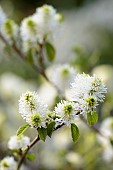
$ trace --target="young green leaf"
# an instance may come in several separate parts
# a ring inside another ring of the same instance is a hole
[[[31,126],[29,124],[25,124],[21,126],[20,125],[19,129],[18,129],[16,134],[17,136],[22,135],[26,130],[27,132],[27,129]]]
[[[87,113],[87,122],[89,125],[93,125],[97,123],[98,119],[98,116],[97,112],[93,112],[91,113]]]
[[[46,41],[45,47],[47,55],[47,57],[50,62],[54,61],[55,57],[55,52],[56,54],[55,49],[51,43],[47,42]]]
[[[27,61],[31,64],[33,64],[33,60],[32,49],[29,49],[28,53],[27,57],[28,55]]]
[[[113,147],[113,139],[110,139],[110,143]]]
[[[31,153],[27,153],[26,158],[31,161],[34,161],[35,159],[35,154]]]
[[[50,138],[51,136],[55,126],[55,122],[50,122],[52,123],[48,124],[47,129],[47,134]]]
[[[40,128],[38,128],[38,133],[41,140],[45,141],[46,139],[47,133],[47,129],[42,127]]]
[[[73,141],[76,143],[77,139],[78,141],[79,136],[80,136],[78,127],[73,123],[71,125],[71,133]]]

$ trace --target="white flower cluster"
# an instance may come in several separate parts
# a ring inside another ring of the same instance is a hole
[[[75,78],[76,74],[76,70],[71,66],[68,64],[63,64],[61,65],[57,65],[55,66],[51,69],[48,77],[50,77],[50,79],[52,82],[60,91],[61,92],[64,94],[65,90],[70,88],[70,83],[72,83],[74,78]]]
[[[75,102],[79,103],[80,106],[82,111],[81,113],[85,114],[86,113],[92,113],[95,109],[99,102],[103,102],[105,97],[104,94],[105,93],[107,93],[107,90],[104,84],[101,80],[102,79],[97,78],[94,74],[94,76],[90,76],[86,74],[82,73],[84,74],[78,74],[74,80],[74,81],[71,85],[71,91],[70,100]]]
[[[52,36],[52,33],[56,30],[62,19],[62,16],[58,13],[56,13],[56,11],[52,6],[48,5],[44,5],[41,7],[37,8],[36,12],[32,15],[24,19],[21,24],[20,28],[20,32],[23,43],[23,49],[25,52],[28,48],[29,50],[29,46],[33,47],[38,46],[38,43],[43,43],[44,40]]]
[[[5,21],[4,19],[4,22],[1,26],[1,33],[2,35],[9,44],[11,44],[15,41],[17,40],[19,30],[18,26],[14,21],[10,19],[6,19]]]
[[[37,8],[36,12],[32,15],[22,20],[20,27],[12,20],[6,17],[5,13],[4,12],[0,6],[0,32],[5,40],[10,44],[16,43],[16,45],[23,48],[23,52],[28,52],[31,48],[37,50],[38,50],[39,44],[44,42],[46,40],[50,40],[53,36],[53,34],[60,24],[63,18],[61,14],[57,13],[55,9],[52,6],[48,5],[44,5],[41,7]],[[22,44],[19,45],[20,41],[20,39],[22,40]]]
[[[55,118],[56,123],[56,127],[59,125],[66,124],[68,126],[72,123],[73,123],[77,116],[78,112],[80,109],[79,104],[77,103],[66,101],[61,101],[60,104],[59,102],[55,108],[55,111],[54,111],[56,115],[56,120]]]
[[[91,113],[90,114],[95,111],[96,107],[97,106],[99,102],[103,102],[104,98],[105,98],[104,93],[108,92],[101,80],[94,75],[95,76],[90,76],[83,73],[84,74],[77,74],[77,76],[75,78],[73,83],[71,83],[71,93],[69,97],[69,102],[67,101],[61,101],[60,104],[59,102],[55,108],[55,112],[57,119],[56,118],[57,125],[63,124],[69,125],[73,122],[74,122],[77,116],[77,115],[82,114],[86,115],[87,113]]]
[[[30,138],[26,136],[22,136],[24,135],[20,136],[11,136],[9,141],[8,144],[8,148],[12,150],[18,150],[23,148],[30,144]]]
[[[90,76],[83,73],[84,74],[76,74],[73,68],[72,68],[67,65],[63,65],[62,67],[57,68],[58,72],[56,73],[55,69],[55,74],[60,73],[58,77],[59,78],[56,84],[55,83],[56,87],[58,82],[59,84],[60,83],[60,75],[64,77],[66,77],[62,80],[62,84],[64,79],[64,85],[61,86],[64,90],[68,83],[72,81],[72,77],[75,78],[73,83],[71,83],[71,94],[69,97],[69,101],[63,100],[57,104],[57,105],[54,110],[55,117],[56,127],[59,125],[65,124],[68,126],[75,121],[76,117],[80,114],[84,114],[84,115],[88,113],[92,114],[92,112],[95,112],[96,106],[97,106],[99,102],[103,102],[105,97],[104,95],[107,91],[106,87],[105,86],[100,79],[95,76]],[[39,97],[37,93],[28,91],[20,97],[19,104],[19,111],[28,124],[32,127],[38,128],[39,127],[46,127],[47,123],[49,110],[48,112],[48,110],[47,105],[43,104]]]
[[[30,138],[26,136],[20,135],[22,136],[11,136],[8,142],[8,148],[12,150],[17,151],[17,154],[19,150],[24,148],[28,146],[30,143]],[[0,170],[16,170],[17,166],[17,162],[15,161],[13,156],[8,156],[6,157],[0,161]]]
[[[17,163],[16,162],[13,157],[10,157],[8,156],[6,157],[2,160],[0,162],[0,170],[16,170]]]
[[[46,127],[46,121],[48,109],[48,106],[42,102],[37,93],[35,92],[31,92],[29,91],[25,93],[20,97],[19,104],[19,112],[21,115],[31,127],[37,127],[35,128],[42,127]]]
[[[18,26],[17,25],[13,20],[9,19],[8,19],[3,10],[0,5],[0,32],[1,34],[8,43],[10,44],[14,43],[12,42],[17,40],[17,38],[19,30]]]

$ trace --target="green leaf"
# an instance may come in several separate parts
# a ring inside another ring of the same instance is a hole
[[[28,153],[26,156],[27,159],[31,161],[34,161],[35,159],[35,154],[31,153]]]
[[[77,139],[78,141],[79,136],[80,136],[78,127],[73,123],[71,125],[71,133],[73,141],[76,143]]]
[[[21,126],[20,125],[19,129],[18,129],[16,134],[17,136],[22,135],[26,130],[27,132],[27,129],[31,126],[29,124],[25,124]]]
[[[29,49],[28,54],[28,58],[27,59],[30,64],[33,64],[33,60],[32,49]]]
[[[46,139],[47,133],[47,129],[42,127],[40,128],[38,128],[38,133],[41,140],[45,141]]]
[[[55,49],[51,43],[47,42],[46,41],[45,47],[47,55],[47,57],[50,62],[54,61],[55,57],[55,52],[56,54]]]
[[[110,142],[113,147],[113,139],[110,139]]]
[[[93,125],[97,123],[98,119],[98,116],[97,112],[93,112],[91,113],[87,113],[87,122],[89,125]]]
[[[55,122],[50,122],[52,123],[48,124],[47,129],[47,134],[50,138],[51,136],[55,126]]]

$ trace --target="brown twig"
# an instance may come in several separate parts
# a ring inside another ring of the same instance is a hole
[[[31,65],[31,66],[36,72],[40,73],[41,76],[45,78],[44,79],[48,82],[57,90],[58,94],[60,94],[61,97],[61,93],[57,86],[51,82],[50,78],[49,80],[45,72],[44,58],[43,55],[43,48],[44,44],[39,44],[40,48],[39,55],[38,53],[39,57],[39,60],[38,61],[40,65],[40,68],[38,68],[38,66],[33,63],[29,65]],[[14,50],[23,61],[26,62],[26,58],[27,58],[16,45],[16,43],[13,43],[12,47]],[[0,36],[0,37],[5,44],[9,46],[11,46],[2,35],[1,33]]]
[[[23,163],[26,156],[26,155],[31,148],[40,140],[40,138],[38,135],[31,143],[31,144],[27,146],[27,148],[24,152],[20,158],[19,163],[18,161],[17,169],[15,170],[19,170],[22,164]],[[63,126],[64,124],[58,126],[53,130],[55,131]]]
[[[21,51],[17,46],[15,42],[11,45],[7,42],[7,41],[2,35],[1,33],[0,36],[0,37],[4,43],[8,46],[11,46],[21,59],[25,62],[26,62],[26,58],[27,58]],[[41,49],[40,52],[41,50],[40,55],[41,53],[40,60],[39,61],[42,68],[41,69],[37,68],[39,67],[37,66],[33,63],[31,65],[34,70],[39,73],[48,81],[49,81],[49,80],[44,71],[44,64],[42,60],[43,60],[42,57],[42,53],[41,55],[42,51],[42,47]]]
[[[26,155],[31,148],[40,140],[39,136],[37,136],[31,143],[31,144],[27,146],[27,148],[24,152],[20,158],[19,163],[18,161],[17,169],[15,170],[19,170],[26,156]]]

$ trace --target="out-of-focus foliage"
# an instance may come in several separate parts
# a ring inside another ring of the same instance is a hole
[[[99,127],[104,119],[110,116],[113,116],[113,0],[102,0],[98,1],[88,0],[71,0],[67,1],[63,0],[28,0],[10,0],[12,1],[2,0],[0,3],[8,15],[19,23],[21,19],[33,13],[35,8],[45,3],[53,5],[59,9],[61,9],[65,17],[65,21],[62,29],[60,35],[57,36],[54,43],[57,48],[57,57],[53,64],[71,62],[73,66],[81,72],[95,74],[103,79],[108,89],[107,99],[104,104],[99,107],[99,121],[97,125]],[[7,154],[7,142],[10,136],[15,134],[19,126],[22,125],[23,121],[18,113],[18,100],[20,95],[27,90],[36,90],[44,101],[52,108],[55,104],[56,100],[58,100],[57,93],[53,87],[47,83],[28,65],[22,62],[14,52],[10,49],[5,47],[1,41],[0,44],[0,159]],[[51,139],[47,138],[46,143],[40,142],[34,147],[33,151],[39,154],[33,164],[26,162],[27,168],[35,170],[65,170],[93,170],[98,169],[100,170],[113,169],[113,158],[106,161],[103,158],[103,146],[98,141],[96,133],[94,132],[79,120],[77,120],[77,124],[80,129],[81,136],[76,145],[71,140],[71,135],[67,127],[65,127],[54,133]],[[26,134],[27,134],[33,138],[34,134],[33,135],[30,129]],[[51,63],[47,63],[48,67]],[[109,154],[109,152],[105,154]]]

